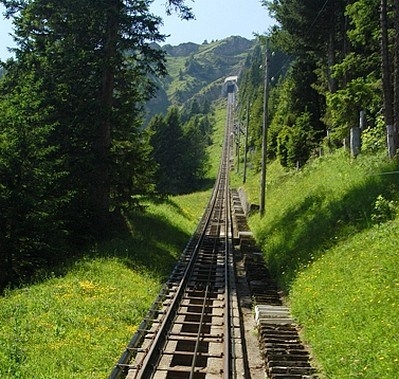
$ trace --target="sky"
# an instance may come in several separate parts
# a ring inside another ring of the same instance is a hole
[[[261,5],[260,0],[194,0],[186,0],[186,4],[192,8],[196,19],[188,21],[180,20],[176,15],[168,16],[165,13],[165,0],[154,0],[151,7],[151,11],[162,18],[164,25],[160,31],[165,34],[170,35],[164,42],[173,45],[177,45],[184,42],[192,42],[201,44],[205,41],[219,40],[233,35],[237,35],[250,39],[254,39],[254,33],[263,34],[267,32],[274,21],[269,17],[267,9]],[[4,60],[11,56],[7,48],[13,46],[12,36],[8,35],[12,32],[12,26],[10,21],[4,18],[4,7],[0,5],[0,59]]]
[[[164,6],[165,0],[155,0],[152,6],[153,12],[163,18],[164,27],[160,31],[171,36],[164,42],[172,45],[176,45],[185,42],[192,42],[202,44],[206,39],[208,42],[225,38],[233,35],[237,35],[250,39],[254,38],[253,33],[263,34],[267,32],[270,27],[273,23],[266,8],[262,6],[260,0],[194,0],[196,1],[186,0],[186,4],[192,8],[195,16],[195,20],[186,21],[179,19],[176,15],[168,16],[165,15]]]

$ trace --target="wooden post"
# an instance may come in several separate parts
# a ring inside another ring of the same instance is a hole
[[[360,128],[358,127],[352,127],[350,130],[350,146],[351,156],[355,158],[359,155],[360,151],[360,134],[361,136]]]
[[[395,130],[394,125],[390,124],[386,126],[387,146],[388,151],[388,155],[391,159],[392,158],[395,156],[396,152],[395,139],[396,141],[395,134]]]
[[[359,125],[360,130],[362,133],[365,129],[366,131],[367,125],[365,112],[363,109],[361,112],[360,110]]]
[[[240,168],[240,133],[241,135],[240,128],[240,124],[237,123],[236,126],[236,149],[237,163],[237,167],[236,171],[238,175],[239,174]]]
[[[268,107],[269,85],[269,50],[269,42],[266,38],[265,64],[264,71],[264,87],[263,116],[262,139],[262,154],[261,177],[260,202],[260,213],[263,217],[265,210],[266,188],[266,171],[267,149],[267,144],[268,122]]]

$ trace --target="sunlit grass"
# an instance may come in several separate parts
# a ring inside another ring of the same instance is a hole
[[[297,271],[322,255],[324,250],[334,245],[340,240],[371,226],[371,214],[377,198],[380,194],[389,199],[395,197],[398,184],[397,177],[392,175],[377,175],[381,171],[391,170],[390,164],[382,157],[362,157],[355,161],[350,160],[345,154],[339,152],[333,155],[317,159],[302,170],[284,173],[274,168],[277,176],[269,175],[265,212],[264,217],[256,216],[251,219],[251,224],[260,242],[265,248],[265,253],[271,269],[278,277],[284,288],[288,289]]]
[[[389,379],[397,377],[399,368],[399,327],[396,321],[399,313],[399,280],[397,269],[399,262],[398,251],[399,219],[382,225],[376,226],[366,231],[356,234],[325,253],[324,257],[302,272],[295,281],[290,296],[293,313],[305,326],[306,338],[311,342],[314,352],[323,365],[328,378],[382,378]]]
[[[272,272],[288,296],[293,314],[304,329],[304,335],[327,378],[333,379],[366,378],[397,378],[399,370],[399,327],[396,322],[399,309],[399,277],[396,269],[399,265],[398,245],[399,233],[399,218],[389,221],[393,214],[390,209],[398,204],[399,175],[395,174],[396,161],[387,161],[384,153],[374,156],[362,156],[352,161],[343,151],[317,159],[300,171],[285,171],[276,162],[269,166],[265,217],[252,216],[250,222]],[[257,203],[259,196],[259,175],[251,173],[246,187],[249,192],[250,201]]]
[[[105,377],[119,352],[123,349],[124,343],[135,330],[146,312],[159,288],[159,279],[146,270],[130,270],[121,259],[111,258],[98,258],[77,262],[74,268],[64,277],[51,279],[41,284],[10,292],[0,300],[0,377],[5,378],[90,378]]]
[[[213,131],[212,140],[212,144],[209,148],[209,154],[210,158],[208,174],[207,177],[213,180],[215,180],[219,169],[225,130],[226,118],[226,100],[223,98],[218,100],[215,104],[215,113],[214,117],[215,121],[215,126]]]

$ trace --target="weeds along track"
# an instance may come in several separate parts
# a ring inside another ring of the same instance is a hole
[[[235,93],[229,93],[228,98],[225,140],[219,173],[210,201],[197,229],[158,298],[111,374],[110,379],[123,378],[169,378],[174,379],[233,378],[241,359],[237,354],[236,339],[240,341],[239,329],[234,320],[238,320],[234,273],[231,234],[232,227],[229,190],[230,144],[230,135]]]

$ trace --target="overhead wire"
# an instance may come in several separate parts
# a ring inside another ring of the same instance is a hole
[[[323,5],[318,12],[318,13],[314,19],[304,35],[305,38],[308,37],[315,24],[325,9],[329,1],[330,0],[326,0]],[[277,72],[275,75],[276,77],[279,74],[290,60],[290,58],[286,58],[286,59],[281,66],[281,67]]]
[[[330,0],[326,0],[322,7],[319,11],[312,23],[305,34],[305,37],[307,37],[315,24],[321,15],[322,13],[325,9],[329,1]]]

